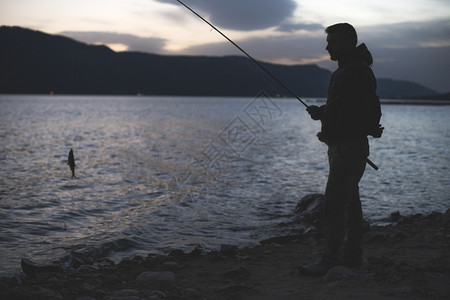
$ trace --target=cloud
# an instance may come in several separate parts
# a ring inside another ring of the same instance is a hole
[[[359,30],[359,35],[365,35],[372,42],[380,47],[389,48],[403,48],[418,47],[430,45],[438,46],[440,45],[444,46],[450,44],[450,20],[434,20],[436,21],[420,22],[409,22],[394,24],[364,27]]]
[[[315,31],[319,30],[323,31],[324,27],[320,24],[316,23],[291,23],[285,22],[287,23],[282,24],[276,28],[277,31],[284,32],[293,32],[301,30],[308,31]]]
[[[292,16],[298,4],[293,0],[240,0],[185,0],[184,3],[204,16],[202,17],[208,17],[212,24],[227,29],[247,31],[264,29],[280,25],[283,21]],[[158,0],[156,1],[181,5],[173,0]]]
[[[437,20],[435,21],[382,25],[356,28],[361,42],[365,42],[374,56],[374,70],[377,77],[390,78],[400,80],[409,80],[422,84],[439,92],[450,92],[450,87],[448,66],[450,65],[450,22],[446,20]],[[313,63],[325,68],[332,70],[337,67],[336,63],[329,60],[328,54],[325,50],[326,38],[324,31],[311,34],[299,31],[295,31],[289,34],[274,34],[261,37],[245,39],[235,42],[256,59],[266,61],[290,64],[300,64]],[[231,55],[243,55],[227,41],[220,43],[213,43],[189,47],[180,51],[181,54],[194,55],[212,55],[216,56]]]
[[[160,53],[164,52],[164,48],[166,44],[166,40],[161,38],[147,37],[139,37],[134,35],[111,32],[91,32],[69,31],[65,31],[60,33],[62,35],[67,36],[86,43],[93,44],[104,44],[108,45],[115,44],[120,44],[125,46],[124,50],[131,51],[154,53]]]
[[[325,55],[325,35],[321,36],[314,36],[296,35],[292,35],[276,36],[276,35],[260,37],[255,37],[235,42],[253,57],[258,60],[271,61],[301,62],[303,60],[310,60],[319,59]],[[189,47],[179,52],[189,55],[203,55],[220,56],[233,54],[234,55],[244,55],[229,42],[225,41],[218,43],[211,43]]]

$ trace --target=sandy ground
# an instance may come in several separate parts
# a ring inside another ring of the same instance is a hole
[[[318,229],[293,236],[280,236],[262,242],[258,246],[240,249],[231,245],[223,246],[220,251],[202,253],[202,249],[195,249],[190,254],[176,249],[168,255],[138,257],[115,264],[106,260],[101,264],[84,264],[81,259],[77,268],[73,267],[67,270],[61,270],[52,266],[43,266],[24,261],[25,275],[0,279],[0,299],[7,299],[233,299],[450,299],[450,209],[445,214],[435,213],[425,216],[419,215],[404,217],[393,213],[393,224],[381,227],[372,226],[364,237],[365,261],[362,267],[353,269],[342,267],[333,268],[324,277],[309,277],[300,274],[297,269],[299,265],[311,262],[320,257],[324,241]]]

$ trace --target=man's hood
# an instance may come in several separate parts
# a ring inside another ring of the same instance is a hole
[[[356,47],[355,50],[355,58],[361,60],[365,62],[371,66],[373,64],[373,60],[372,56],[370,52],[364,43],[363,43]]]

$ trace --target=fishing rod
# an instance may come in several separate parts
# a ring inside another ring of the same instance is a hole
[[[232,44],[244,54],[279,84],[292,96],[302,103],[306,108],[310,107],[288,87],[259,62],[256,60],[237,44],[228,37],[212,24],[180,0],[175,0],[183,6],[194,14],[206,23],[212,28],[216,31]],[[379,168],[367,157],[367,162],[370,166],[376,170]]]

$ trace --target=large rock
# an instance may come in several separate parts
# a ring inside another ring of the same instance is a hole
[[[298,214],[304,220],[314,225],[315,227],[320,228],[322,227],[323,217],[323,213],[324,203],[325,199],[323,194],[310,194],[300,199],[295,208],[294,213]],[[364,232],[370,231],[370,226],[369,221],[363,220],[363,228]]]
[[[63,270],[60,266],[52,264],[40,264],[32,261],[26,258],[22,258],[21,261],[21,266],[24,273],[30,276],[35,275],[39,273],[54,273],[63,272]]]
[[[322,220],[323,214],[324,194],[311,194],[301,198],[293,211],[303,217],[306,221],[318,226]]]

